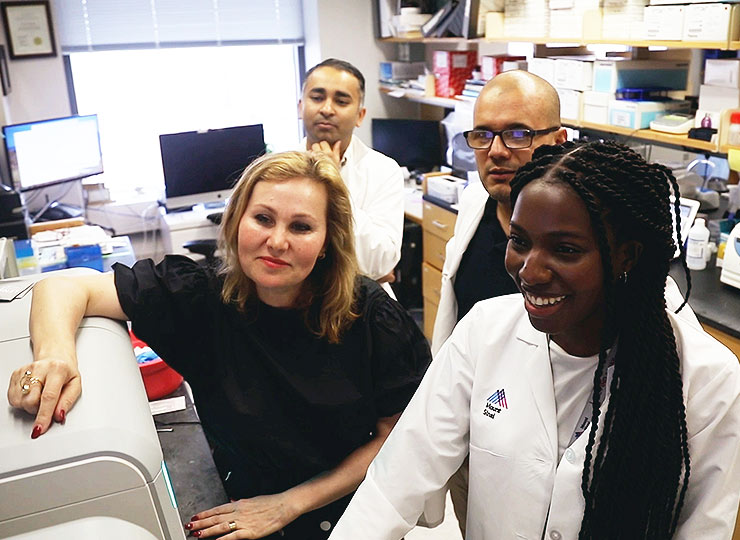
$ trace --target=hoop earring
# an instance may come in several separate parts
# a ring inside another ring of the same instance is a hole
[[[325,258],[326,254],[327,253],[323,252],[319,254],[318,258],[319,260],[323,260]]]
[[[618,283],[622,286],[626,286],[628,281],[628,273],[625,271],[620,274],[617,280]]]

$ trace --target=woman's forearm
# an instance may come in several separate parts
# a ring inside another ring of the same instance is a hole
[[[326,505],[354,491],[364,479],[368,468],[400,416],[400,413],[391,417],[381,418],[378,422],[374,438],[348,455],[337,467],[313,478],[286,491],[287,495],[296,518],[301,515]]]

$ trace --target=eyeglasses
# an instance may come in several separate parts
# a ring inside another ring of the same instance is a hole
[[[556,126],[541,130],[523,129],[508,129],[499,131],[495,131],[480,129],[476,129],[463,132],[463,134],[469,147],[478,150],[487,150],[491,147],[496,136],[500,136],[503,143],[508,149],[522,149],[531,147],[534,136],[553,132],[559,130],[561,126]]]

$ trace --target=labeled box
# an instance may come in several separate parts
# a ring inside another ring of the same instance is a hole
[[[723,41],[727,40],[729,31],[732,6],[731,4],[708,3],[709,4],[697,4],[685,6],[684,23],[682,38],[685,41]]]
[[[471,78],[473,70],[476,64],[477,54],[475,51],[435,51],[433,57],[433,72],[435,76],[435,94],[440,97],[448,98],[462,93],[467,79]]]
[[[688,112],[691,104],[687,101],[643,101],[611,100],[609,106],[609,124],[632,129],[648,129],[651,121],[661,116],[671,113],[678,112]]]
[[[665,5],[655,6],[651,5],[645,7],[644,13],[645,39],[650,40],[672,40],[679,41],[683,38],[685,6],[675,5]]]
[[[593,81],[593,59],[561,58],[555,58],[554,67],[554,73],[555,87],[580,91],[591,90]]]

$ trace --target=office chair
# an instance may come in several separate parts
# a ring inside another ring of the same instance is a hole
[[[188,241],[183,244],[183,247],[192,253],[203,255],[205,258],[205,264],[213,268],[217,268],[220,263],[220,259],[215,255],[218,248],[218,243],[217,239],[200,239]],[[207,218],[216,225],[220,225],[222,220],[223,212],[216,212],[208,215]]]

